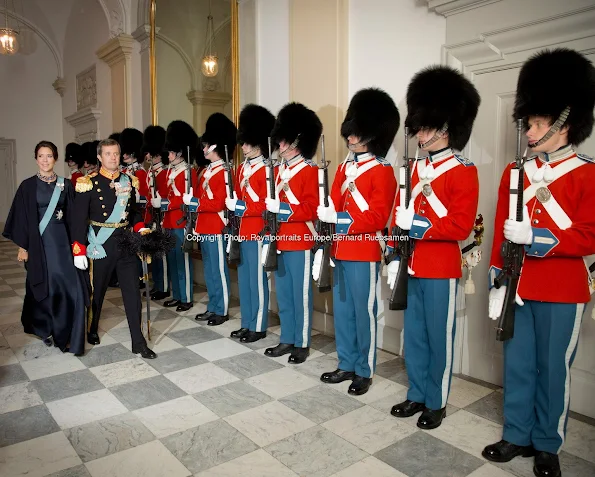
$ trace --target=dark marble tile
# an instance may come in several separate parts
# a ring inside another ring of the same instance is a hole
[[[503,414],[503,401],[504,395],[499,392],[494,392],[464,408],[467,411],[485,418],[502,425],[504,421]]]
[[[140,380],[110,388],[110,391],[131,411],[178,398],[187,394],[169,380],[162,376],[156,376],[154,377]]]
[[[221,335],[204,327],[199,327],[197,328],[193,328],[171,332],[166,334],[172,339],[184,346],[189,346],[195,344],[221,339]]]
[[[60,431],[60,428],[53,418],[45,405],[40,405],[25,409],[11,412],[0,415],[0,447],[4,447]]]
[[[99,390],[105,387],[88,369],[81,370],[40,379],[33,381],[34,386],[42,399],[46,403],[75,396],[81,394]]]
[[[54,473],[48,475],[47,477],[91,477],[91,475],[87,469],[84,465],[78,465],[80,466],[73,467]]]
[[[164,374],[195,366],[209,362],[208,360],[185,348],[180,348],[159,353],[158,358],[154,360],[147,360],[146,362],[159,372]]]
[[[326,354],[332,353],[336,351],[335,338],[331,337],[321,334],[319,334],[311,337],[311,343],[310,347]]]
[[[283,404],[306,417],[310,420],[318,424],[334,419],[363,406],[363,403],[329,387],[328,385],[320,385],[286,397],[279,400]]]
[[[201,392],[194,395],[196,399],[220,417],[225,417],[257,407],[273,400],[271,397],[250,385],[242,381],[238,381]]]
[[[121,344],[114,344],[103,346],[95,347],[89,351],[88,351],[86,355],[78,358],[85,365],[89,368],[121,361],[128,360],[134,358],[134,355]]]
[[[237,377],[241,379],[245,379],[268,372],[283,368],[283,365],[256,352],[251,352],[216,361],[216,365]]]
[[[12,365],[0,366],[0,387],[7,386],[21,382],[28,381],[29,379],[26,373],[22,368],[20,364],[10,364]]]

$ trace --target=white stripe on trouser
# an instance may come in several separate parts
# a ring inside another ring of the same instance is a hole
[[[448,306],[446,330],[446,354],[445,367],[442,380],[441,408],[445,407],[447,402],[450,378],[450,374],[452,362],[452,348],[453,342],[452,331],[454,324],[455,315],[456,279],[449,279],[449,291]]]
[[[162,263],[163,283],[163,291],[165,292],[169,290],[168,272],[167,265],[167,260],[165,255],[161,259]]]
[[[190,303],[193,301],[193,297],[190,292],[191,286],[190,272],[189,265],[189,254],[184,252],[185,272],[186,292],[187,302],[185,303]]]
[[[258,293],[259,303],[257,315],[256,330],[257,332],[261,332],[263,317],[264,309],[264,301],[263,278],[263,268],[261,259],[262,253],[262,242],[258,240],[257,245],[258,254],[257,257]]]
[[[570,384],[570,360],[576,348],[580,331],[581,323],[585,305],[583,304],[577,304],[577,306],[572,334],[565,354],[565,372],[566,370],[564,393],[564,407],[558,423],[558,433],[561,439],[561,443],[558,452],[559,452],[565,441],[565,437],[564,428],[568,411],[569,404]]]
[[[368,311],[370,323],[370,346],[368,354],[368,365],[370,369],[370,378],[372,378],[374,373],[374,357],[376,346],[376,330],[375,328],[374,303],[376,296],[376,262],[370,262],[370,284],[368,300]]]
[[[304,320],[302,334],[302,346],[305,347],[309,346],[308,334],[310,317],[309,312],[309,290],[311,271],[311,251],[306,249],[304,256],[305,262],[304,267],[303,290],[303,294]]]
[[[222,279],[222,286],[224,305],[224,311],[223,316],[226,316],[228,313],[228,289],[225,272],[224,265],[223,236],[220,240],[217,236],[218,254],[218,262],[220,275]]]

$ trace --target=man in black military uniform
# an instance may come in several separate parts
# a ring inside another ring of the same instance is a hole
[[[132,352],[148,359],[156,358],[156,354],[148,348],[141,331],[141,299],[139,290],[137,257],[120,250],[118,246],[121,235],[132,225],[134,232],[141,233],[148,231],[136,206],[136,190],[138,183],[137,177],[119,173],[120,147],[116,140],[109,139],[99,142],[97,148],[98,159],[102,163],[99,172],[77,179],[72,236],[74,263],[77,268],[85,270],[88,266],[88,257],[91,261],[90,272],[93,289],[91,321],[87,339],[90,344],[99,344],[98,324],[105,295],[110,277],[115,270],[120,286],[132,341]]]

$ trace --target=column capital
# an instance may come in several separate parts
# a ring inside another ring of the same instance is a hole
[[[52,84],[53,87],[58,94],[62,97],[63,97],[66,89],[66,81],[63,77],[58,77]]]
[[[130,35],[123,33],[111,39],[97,50],[96,54],[99,59],[107,63],[110,67],[124,60],[130,60],[132,52],[134,48],[135,39]]]
[[[149,47],[150,31],[151,29],[149,24],[143,24],[138,27],[132,34],[133,38],[141,44],[140,52],[142,53],[146,51]],[[156,35],[160,31],[160,27],[156,27]]]
[[[193,90],[187,93],[187,97],[193,105],[205,105],[218,107],[222,108],[228,103],[232,100],[232,95],[228,93],[221,92],[201,91]]]

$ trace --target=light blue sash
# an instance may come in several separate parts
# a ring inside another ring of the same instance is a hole
[[[103,245],[109,239],[116,229],[102,226],[96,235],[93,226],[89,225],[88,236],[88,244],[86,254],[90,259],[104,259],[107,255]],[[124,212],[130,196],[131,190],[130,180],[127,174],[121,174],[119,182],[121,188],[128,188],[127,193],[118,194],[116,203],[109,217],[107,218],[106,223],[119,223],[122,219],[122,215]]]
[[[64,177],[58,176],[54,190],[51,197],[50,201],[42,219],[39,224],[39,229],[41,237],[42,236],[54,213],[60,197],[61,193],[64,189]]]

